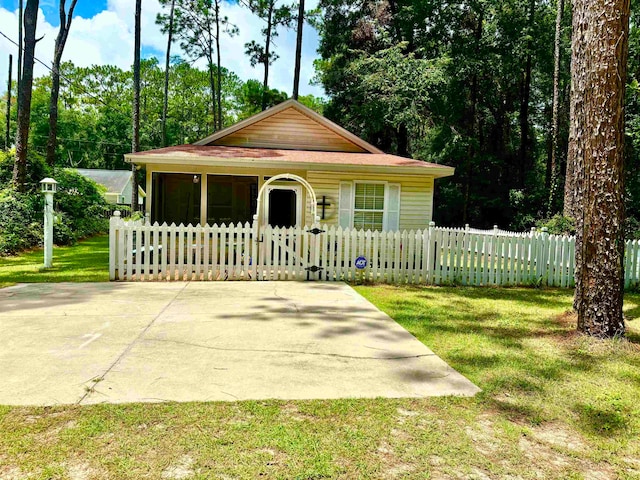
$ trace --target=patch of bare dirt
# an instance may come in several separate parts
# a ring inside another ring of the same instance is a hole
[[[574,329],[577,327],[577,314],[572,311],[566,311],[556,317],[556,321],[560,324],[567,327]]]
[[[281,410],[281,414],[286,417],[292,420],[300,422],[311,419],[312,417],[303,413],[299,411],[296,405],[292,404],[284,404]]]
[[[85,463],[73,463],[67,466],[67,473],[70,480],[88,480],[96,477],[97,471],[90,466],[89,464]]]
[[[20,480],[31,477],[24,474],[19,467],[11,466],[0,466],[0,480]]]
[[[186,479],[194,475],[195,473],[193,469],[194,462],[193,458],[188,455],[183,455],[178,461],[164,470],[161,476],[162,478],[170,480],[179,480]]]
[[[532,436],[537,440],[557,447],[564,448],[574,452],[580,452],[585,450],[586,446],[584,441],[582,440],[577,432],[571,432],[561,425],[553,424],[549,424],[547,425],[539,426],[532,429]]]
[[[493,422],[487,416],[480,416],[474,425],[465,427],[465,432],[472,442],[477,451],[486,456],[494,455],[499,449],[499,442],[495,435]]]

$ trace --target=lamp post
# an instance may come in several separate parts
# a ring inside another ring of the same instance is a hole
[[[51,178],[45,178],[40,182],[41,186],[41,191],[44,195],[45,199],[44,216],[44,268],[52,268],[53,234],[53,196],[57,189],[57,182]]]

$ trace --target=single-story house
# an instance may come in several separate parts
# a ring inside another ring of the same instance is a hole
[[[77,173],[92,180],[96,183],[107,188],[103,195],[108,204],[131,205],[133,182],[132,170],[83,169],[74,169]],[[138,186],[138,204],[143,206],[146,195],[142,187]]]
[[[453,175],[454,169],[450,167],[386,154],[377,148],[294,100],[289,100],[192,144],[164,148],[124,155],[126,160],[146,169],[147,212],[152,222],[184,224],[223,224],[252,222],[255,217],[263,224],[278,226],[302,226],[317,223],[353,228],[387,230],[424,229],[432,219],[433,207],[434,179]]]

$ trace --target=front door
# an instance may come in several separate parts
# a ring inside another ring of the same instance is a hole
[[[294,227],[298,224],[297,214],[298,206],[297,191],[292,189],[274,189],[269,192],[268,213],[268,224],[273,227],[287,228]]]

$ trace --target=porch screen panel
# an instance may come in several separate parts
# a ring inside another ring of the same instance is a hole
[[[152,222],[182,224],[186,225],[191,224],[196,225],[200,223],[200,202],[201,196],[200,175],[164,173],[153,173],[153,182]]]
[[[216,224],[242,223],[251,222],[257,207],[258,185],[258,177],[218,175],[209,175],[207,181],[208,196],[207,201],[207,223],[211,225]]]

